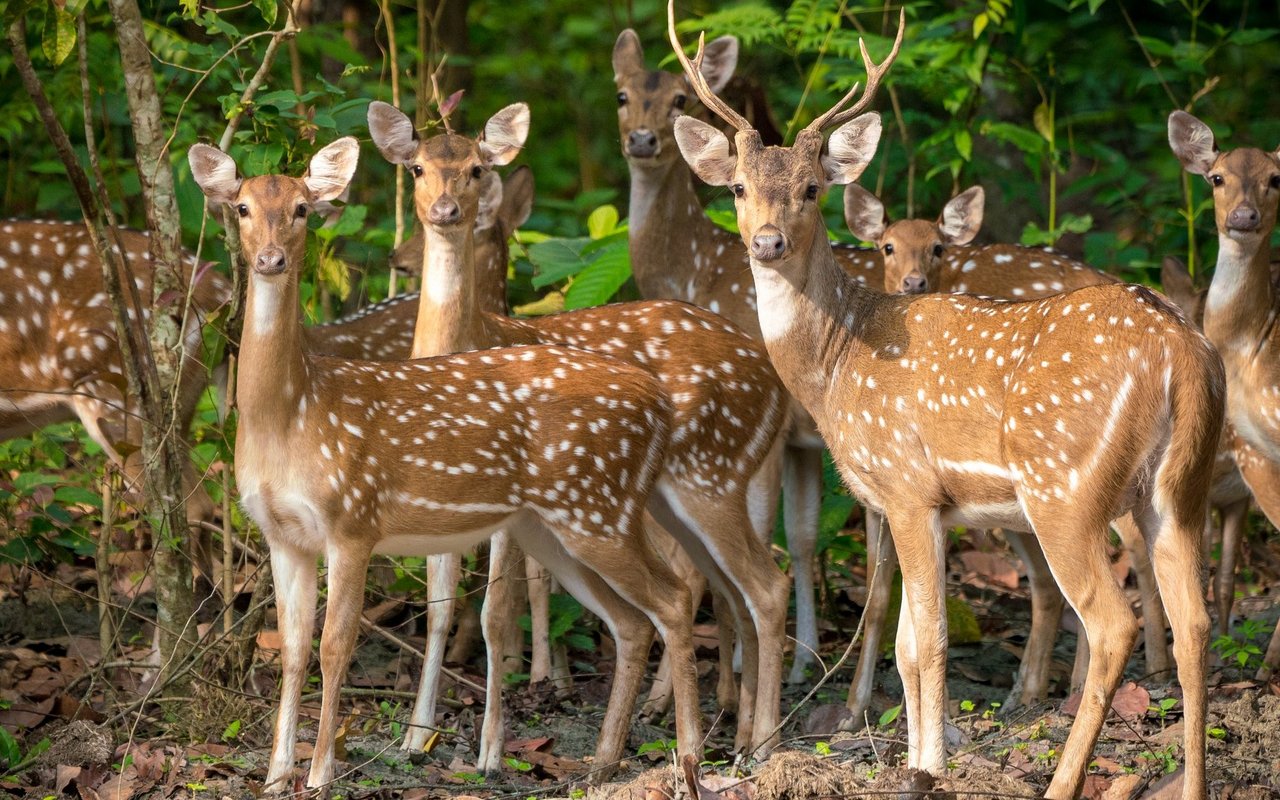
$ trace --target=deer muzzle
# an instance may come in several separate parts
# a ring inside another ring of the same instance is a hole
[[[287,262],[284,250],[278,246],[270,245],[259,251],[253,265],[256,272],[263,275],[276,275],[284,272]]]
[[[922,294],[928,292],[928,280],[923,274],[913,271],[904,277],[901,284],[900,291],[905,294]]]
[[[440,226],[450,226],[458,224],[461,219],[461,208],[457,201],[449,195],[444,195],[433,202],[428,211],[427,217],[430,224]]]
[[[750,248],[751,257],[759,261],[766,262],[778,260],[787,252],[787,241],[783,233],[773,225],[763,225],[751,239]]]
[[[1230,230],[1242,232],[1253,232],[1258,229],[1261,218],[1258,209],[1248,204],[1243,204],[1231,210],[1228,215],[1227,226]]]
[[[652,158],[658,154],[658,142],[656,134],[652,130],[645,128],[639,128],[628,133],[626,143],[626,155],[635,158]]]

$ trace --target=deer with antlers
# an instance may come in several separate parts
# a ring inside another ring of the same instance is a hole
[[[84,225],[70,222],[9,220],[0,224],[0,370],[0,440],[24,435],[48,424],[76,418],[132,485],[141,472],[132,451],[140,441],[137,398],[127,397],[123,367],[102,272]],[[210,373],[202,358],[202,327],[206,319],[230,299],[230,286],[220,275],[191,258],[182,268],[190,286],[191,310],[184,324],[184,359],[178,399],[183,430],[188,426]],[[136,325],[152,312],[131,298],[150,297],[152,272],[147,232],[116,229],[113,248],[129,267],[120,271],[121,284],[126,287],[127,318]],[[184,479],[189,491],[187,514],[191,522],[209,517],[213,505],[190,468]],[[131,275],[133,287],[125,285]]]
[[[754,287],[736,235],[715,225],[703,210],[694,188],[693,175],[678,154],[673,131],[674,119],[696,100],[684,75],[646,69],[640,38],[629,28],[618,36],[612,58],[617,95],[621,148],[630,169],[629,246],[633,273],[640,292],[645,298],[683,300],[725,316],[758,341],[761,337]],[[802,409],[795,407],[783,465],[785,527],[796,593],[796,650],[788,681],[794,684],[806,680],[806,670],[815,663],[818,644],[814,562],[822,484],[821,465],[822,441]],[[738,40],[726,35],[708,43],[700,75],[717,92],[729,82],[737,63]],[[863,284],[880,286],[883,268],[876,251],[839,245],[836,256],[842,267]]]
[[[648,547],[639,520],[675,432],[670,405],[658,381],[646,371],[576,349],[546,346],[513,348],[402,362],[353,361],[306,354],[298,310],[299,273],[303,263],[307,216],[315,203],[333,199],[347,186],[357,163],[358,145],[346,137],[318,151],[303,178],[273,176],[239,179],[235,162],[216,148],[196,144],[189,153],[193,175],[210,200],[236,209],[250,275],[246,320],[241,345],[236,466],[242,504],[270,542],[283,642],[283,687],[267,784],[279,790],[292,772],[298,705],[309,659],[316,593],[315,559],[322,554],[328,565],[328,600],[320,649],[324,697],[308,786],[317,788],[331,781],[339,695],[358,632],[366,569],[371,553],[422,554],[467,548],[506,525],[581,601],[604,619],[619,646],[613,688],[596,755],[606,770],[621,754],[655,625],[676,660],[677,728],[682,752],[697,752],[700,725],[686,590]]]
[[[414,176],[415,207],[427,238],[415,352],[446,353],[469,348],[522,343],[555,343],[588,349],[645,368],[658,377],[673,404],[676,429],[655,495],[654,516],[679,542],[711,584],[728,599],[743,642],[743,680],[738,702],[737,747],[766,750],[776,739],[787,587],[757,530],[768,525],[776,492],[760,469],[776,448],[784,418],[785,392],[763,349],[725,320],[694,306],[671,302],[627,303],[520,321],[484,311],[475,304],[473,222],[485,185],[495,180],[491,167],[508,162],[523,144],[530,123],[527,106],[514,103],[491,117],[477,140],[451,133],[420,140],[410,118],[386,103],[374,102],[369,107],[369,125],[375,144],[388,161],[405,166]],[[500,725],[500,708],[486,719],[486,730]],[[500,670],[490,670],[490,680],[500,680]]]
[[[900,47],[905,11],[890,55],[878,66],[861,47],[868,74],[866,90],[851,106],[858,87],[801,131],[791,147],[764,147],[749,123],[719,101],[699,75],[700,51],[691,63],[677,38],[673,2],[668,4],[669,39],[703,103],[737,129],[733,144],[718,129],[686,116],[676,122],[676,138],[684,158],[706,183],[732,188],[742,237],[749,253],[766,347],[790,391],[814,416],[850,489],[888,519],[903,575],[903,600],[896,649],[908,722],[908,765],[940,776],[947,767],[944,737],[946,649],[944,530],[955,524],[1033,530],[1064,593],[1080,617],[1092,649],[1080,710],[1045,796],[1057,799],[1077,796],[1110,701],[1137,633],[1137,623],[1109,568],[1107,530],[1110,520],[1132,510],[1148,545],[1175,634],[1174,650],[1186,708],[1184,798],[1205,797],[1205,652],[1210,622],[1198,587],[1201,527],[1226,392],[1222,367],[1211,345],[1159,296],[1140,286],[1106,285],[1030,302],[1007,302],[961,295],[885,296],[856,284],[836,264],[816,201],[826,185],[854,182],[872,159],[881,129],[879,115],[864,112]]]
[[[1168,138],[1172,150],[1188,173],[1203,176],[1212,187],[1219,246],[1218,257],[1203,308],[1203,329],[1221,355],[1226,368],[1228,392],[1227,417],[1231,431],[1229,438],[1238,469],[1262,511],[1274,525],[1280,522],[1280,404],[1276,399],[1280,392],[1280,336],[1274,323],[1280,304],[1280,295],[1272,278],[1270,242],[1280,204],[1280,152],[1243,147],[1221,153],[1210,127],[1189,113],[1175,110],[1168,119]],[[1273,635],[1258,676],[1264,681],[1280,663],[1280,635]]]

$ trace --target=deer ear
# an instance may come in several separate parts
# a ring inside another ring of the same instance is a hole
[[[980,230],[983,219],[985,195],[981,185],[972,187],[958,195],[946,204],[938,221],[938,227],[947,244],[962,245],[970,243]]]
[[[645,71],[643,49],[637,34],[633,29],[628,28],[620,33],[615,43],[612,56],[612,63],[615,82],[619,82],[623,76],[636,72]]]
[[[343,137],[323,148],[312,157],[308,170],[303,179],[313,201],[331,201],[341,195],[351,181],[358,163],[359,148],[357,140],[353,137]]]
[[[852,233],[863,241],[878,242],[888,226],[888,219],[884,206],[874,194],[855,183],[849,183],[844,190],[844,214],[847,225]]]
[[[523,103],[516,103],[503,108],[487,121],[478,143],[480,151],[490,166],[499,166],[507,164],[514,159],[522,148],[529,132],[530,120],[529,107]]]
[[[528,166],[523,165],[511,173],[503,184],[503,192],[502,203],[498,213],[498,222],[508,235],[526,222],[531,214],[534,191],[534,183],[532,171]]]
[[[503,186],[500,176],[493,172],[487,172],[481,180],[481,185],[477,217],[473,228],[477,231],[491,227],[496,223],[503,198]]]
[[[1208,126],[1190,114],[1177,110],[1170,114],[1168,122],[1168,136],[1171,149],[1178,158],[1187,172],[1199,175],[1207,175],[1216,159],[1219,151],[1212,131]]]
[[[1161,275],[1161,284],[1163,293],[1189,316],[1193,314],[1197,293],[1190,275],[1186,266],[1181,260],[1171,256],[1167,256],[1162,260]]]
[[[204,144],[196,144],[191,147],[188,154],[188,159],[194,179],[208,199],[216,203],[232,204],[240,191],[241,181],[237,174],[237,168],[233,159],[215,147]]]
[[[713,93],[719,93],[728,83],[732,77],[736,67],[739,51],[739,43],[736,37],[728,35],[716,39],[707,44],[704,53],[704,57],[700,71]]]
[[[882,128],[880,115],[873,112],[856,117],[833,132],[828,142],[827,153],[820,158],[827,180],[831,184],[850,184],[857,180],[875,155]]]
[[[736,159],[730,152],[729,140],[720,130],[709,124],[682,114],[674,124],[675,138],[683,157],[698,177],[711,186],[727,186],[732,182],[737,163]]]
[[[369,104],[367,114],[368,126],[376,147],[388,162],[406,166],[411,164],[416,154],[418,143],[418,135],[410,118],[392,105],[379,101],[374,101]]]

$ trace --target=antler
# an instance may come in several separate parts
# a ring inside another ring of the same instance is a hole
[[[740,131],[752,131],[752,126],[746,119],[731,108],[712,91],[701,71],[705,48],[705,32],[699,34],[698,48],[692,63],[687,57],[677,35],[674,16],[674,0],[668,0],[668,32],[671,43],[689,81],[700,100],[707,108]]]
[[[870,57],[864,41],[860,38],[859,43],[863,60],[867,73],[867,84],[862,96],[855,105],[841,112],[842,106],[849,102],[858,91],[860,84],[855,83],[848,93],[828,111],[811,122],[805,129],[820,132],[828,127],[840,125],[855,117],[867,108],[873,98],[881,80],[899,54],[905,27],[905,7],[900,12],[899,24],[893,48],[884,61],[877,65]]]

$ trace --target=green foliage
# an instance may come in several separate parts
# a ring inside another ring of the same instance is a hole
[[[1270,634],[1266,627],[1260,620],[1246,619],[1232,628],[1231,634],[1221,635],[1212,641],[1210,647],[1225,662],[1243,670],[1253,670],[1262,664],[1263,646]]]
[[[548,634],[551,647],[562,644],[578,650],[591,652],[596,649],[595,640],[590,630],[582,625],[585,610],[577,600],[566,594],[552,594],[549,599],[549,615]],[[526,633],[532,633],[532,625],[530,615],[521,615],[518,624]]]

